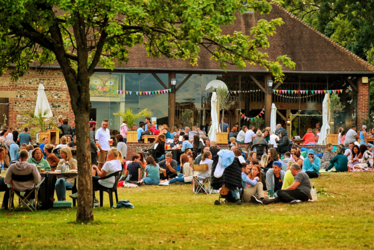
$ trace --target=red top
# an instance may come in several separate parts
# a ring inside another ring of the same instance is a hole
[[[160,131],[158,129],[157,130],[155,126],[152,126],[150,129],[151,132],[155,135],[159,135]]]
[[[315,140],[315,135],[312,133],[306,133],[302,139],[304,140],[304,143],[303,144],[305,145],[309,143],[316,143]]]

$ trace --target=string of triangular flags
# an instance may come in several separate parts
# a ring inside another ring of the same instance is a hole
[[[228,95],[229,94],[233,94],[248,93],[257,92],[261,92],[261,89],[257,89],[255,90],[227,90]],[[216,88],[212,87],[213,92]]]
[[[299,99],[308,98],[314,96],[318,95],[317,94],[313,94],[300,96],[296,96],[286,95],[274,93],[274,95],[281,97],[292,99]]]
[[[107,87],[104,87],[93,85],[94,88],[103,91],[111,91],[118,94],[123,95],[132,95],[133,92],[136,95],[149,95],[162,94],[166,94],[170,92],[171,92],[171,88],[167,89],[150,91],[131,91],[119,90]]]
[[[308,93],[314,94],[318,94],[335,93],[343,93],[343,89],[327,90],[275,90],[274,88],[273,92],[275,93],[286,94],[310,94]]]
[[[251,118],[246,116],[242,113],[240,111],[241,118],[245,120],[250,121],[248,120],[253,121],[255,119],[257,119],[261,117],[263,116],[261,115],[263,115],[265,111],[265,107],[264,106],[260,113],[256,116]]]

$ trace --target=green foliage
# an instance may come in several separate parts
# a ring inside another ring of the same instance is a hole
[[[255,118],[257,119],[252,119],[254,120],[250,121],[250,125],[252,125],[258,128],[262,129],[264,124],[264,119],[260,118]]]
[[[330,105],[330,110],[331,118],[333,118],[337,116],[338,114],[337,115],[336,111],[340,111],[344,109],[345,107],[346,106],[341,103],[339,95],[335,93],[334,93],[330,95],[330,101],[329,99]]]
[[[260,65],[271,71],[277,81],[283,76],[281,63],[287,67],[294,68],[295,64],[286,56],[279,55],[276,61],[267,60],[268,55],[263,51],[270,46],[267,37],[276,33],[276,26],[284,24],[280,18],[268,21],[262,19],[258,21],[257,27],[253,27],[250,36],[239,32],[231,34],[222,34],[221,26],[233,24],[237,11],[244,13],[249,8],[256,12],[266,14],[270,12],[272,8],[271,3],[265,0],[248,0],[244,6],[239,0],[228,0],[222,1],[210,0],[206,1],[178,0],[167,1],[149,0],[90,0],[82,1],[60,0],[43,1],[33,0],[19,0],[0,5],[0,34],[1,38],[0,49],[0,71],[7,69],[11,63],[18,68],[11,74],[15,78],[21,76],[28,70],[29,64],[36,60],[42,63],[52,63],[57,60],[61,67],[67,67],[64,76],[77,77],[78,68],[85,67],[91,76],[97,64],[109,69],[113,69],[116,61],[120,63],[127,63],[129,48],[140,44],[144,46],[147,52],[148,56],[159,57],[163,55],[169,58],[179,58],[189,61],[193,66],[198,63],[200,49],[205,47],[211,54],[213,59],[219,63],[223,69],[228,63],[243,69],[248,63]]]
[[[48,128],[59,129],[57,130],[61,131],[56,124],[57,124],[60,117],[52,117],[48,118],[46,117],[42,117],[42,113],[37,116],[36,116],[32,113],[28,114],[21,114],[26,118],[27,122],[21,126],[23,127],[21,128],[30,128],[29,132],[31,135],[35,135],[40,132],[46,132]]]
[[[186,109],[188,110],[184,110],[181,114],[180,117],[180,121],[183,125],[184,126],[192,127],[192,123],[191,120],[193,112],[192,110]]]
[[[131,132],[131,128],[137,119],[140,119],[152,115],[152,112],[148,111],[148,109],[145,109],[141,111],[137,114],[134,114],[132,110],[128,108],[124,111],[126,112],[122,112],[114,113],[114,115],[119,116],[121,117],[123,121],[125,121],[128,126],[128,127]]]

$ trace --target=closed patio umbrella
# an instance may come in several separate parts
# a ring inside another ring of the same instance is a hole
[[[52,111],[49,104],[47,97],[45,93],[43,84],[39,84],[37,99],[36,105],[34,113],[35,116],[39,116],[41,113],[42,117],[52,117],[53,115]]]
[[[322,106],[322,125],[318,142],[319,145],[325,145],[327,140],[327,135],[330,129],[329,122],[330,117],[329,106],[329,94],[325,94],[325,95]]]
[[[219,128],[218,115],[219,110],[217,110],[217,96],[216,92],[214,92],[212,93],[211,104],[211,116],[212,124],[208,133],[208,134],[210,141],[216,141],[216,133],[219,132]]]
[[[275,104],[273,102],[271,110],[271,124],[270,122],[271,131],[275,132],[276,128],[276,116],[277,108]]]

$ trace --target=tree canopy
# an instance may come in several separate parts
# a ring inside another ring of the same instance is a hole
[[[248,64],[258,64],[269,70],[277,81],[283,77],[282,66],[294,68],[295,64],[285,55],[280,55],[275,61],[269,60],[265,51],[270,45],[266,36],[275,34],[276,27],[284,23],[280,18],[269,21],[259,20],[256,27],[252,28],[250,37],[238,31],[231,34],[223,34],[221,28],[234,22],[237,13],[242,13],[249,10],[262,13],[270,13],[272,6],[267,0],[247,0],[244,5],[240,0],[113,0],[22,0],[6,1],[0,0],[0,74],[11,66],[15,68],[10,73],[15,80],[28,70],[30,65],[35,63],[46,64],[58,63],[68,86],[72,108],[76,117],[78,173],[78,200],[77,221],[92,220],[92,191],[89,130],[88,123],[91,106],[89,91],[89,79],[98,64],[108,69],[115,69],[115,63],[126,63],[129,59],[128,55],[130,47],[141,44],[149,56],[156,57],[178,58],[189,61],[193,65],[198,64],[200,50],[205,49],[209,51],[213,60],[217,61],[223,69],[230,64],[242,69]]]

